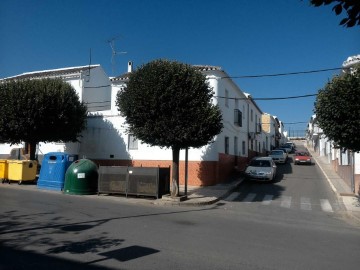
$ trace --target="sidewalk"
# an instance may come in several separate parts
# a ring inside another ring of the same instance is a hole
[[[333,169],[326,156],[321,156],[312,150],[313,149],[308,148],[308,150],[312,156],[313,159],[319,167],[325,176],[331,188],[341,202],[343,203],[347,210],[347,213],[356,219],[360,221],[360,198],[355,195],[351,190],[351,188],[347,185],[345,183],[337,173]]]
[[[155,201],[154,204],[163,205],[169,205],[192,206],[209,205],[214,203],[228,196],[242,183],[243,179],[239,174],[226,182],[212,186],[200,187],[192,186],[188,186],[187,196],[182,201],[180,196],[180,198],[172,198],[169,196],[164,196],[160,199]],[[184,193],[184,186],[180,186],[180,195]]]

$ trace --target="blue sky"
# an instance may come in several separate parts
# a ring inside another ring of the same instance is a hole
[[[92,64],[101,64],[109,76],[118,75],[127,71],[127,61],[133,61],[136,67],[158,58],[163,58],[191,64],[213,65],[221,67],[231,76],[257,75],[314,70],[340,67],[348,56],[360,54],[360,27],[346,28],[338,25],[343,16],[337,16],[331,11],[331,7],[311,7],[308,0],[291,0],[221,0],[97,0],[0,0],[0,28],[1,32],[0,53],[0,78],[11,76],[26,72],[76,66],[88,65],[90,48],[92,57]],[[304,75],[239,79],[233,79],[243,91],[251,94],[255,98],[274,98],[315,94],[338,71],[330,71]],[[300,122],[307,122],[312,114],[315,97],[308,97],[299,99],[256,101],[263,111],[279,117],[285,124],[285,129],[298,130],[305,129],[307,124],[289,124]],[[125,51],[128,53],[115,56],[115,66],[111,62],[111,48],[107,41],[114,37],[117,51]]]

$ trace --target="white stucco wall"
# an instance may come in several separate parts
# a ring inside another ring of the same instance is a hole
[[[112,97],[111,110],[100,112],[103,117],[89,118],[87,130],[82,135],[79,156],[85,156],[89,158],[100,159],[112,159],[157,160],[172,160],[172,155],[171,149],[162,149],[158,147],[150,147],[149,145],[139,142],[138,149],[128,149],[128,135],[125,129],[125,120],[120,116],[115,103],[117,92],[126,86],[126,82],[122,81],[113,83],[111,97]],[[204,160],[209,161],[217,161],[219,153],[225,153],[225,137],[229,137],[229,154],[234,155],[236,148],[234,144],[236,136],[238,142],[237,153],[243,156],[247,156],[248,142],[247,123],[246,118],[247,112],[242,110],[247,109],[247,104],[243,94],[237,86],[230,80],[224,80],[219,78],[225,74],[218,71],[207,72],[209,85],[214,92],[213,102],[219,106],[223,113],[224,128],[221,134],[217,136],[214,143],[208,145],[198,149],[189,149],[189,160],[192,161]],[[234,112],[235,106],[243,112],[243,126],[239,127],[234,124]],[[225,105],[225,89],[229,92],[228,106]],[[245,154],[242,154],[242,142],[245,141]],[[181,151],[180,159],[185,159],[185,151]],[[240,99],[235,103],[235,97]]]
[[[210,80],[214,90],[218,105],[222,112],[224,128],[222,132],[217,137],[216,145],[219,153],[225,153],[225,137],[229,138],[229,154],[233,155],[246,156],[248,155],[248,135],[247,114],[248,116],[247,107],[248,107],[246,97],[242,91],[229,79],[221,79],[219,78],[227,75],[223,73],[218,72],[214,74],[217,76],[216,80]],[[234,125],[234,110],[237,109],[242,112],[242,126]],[[243,150],[243,142],[245,142],[245,153]],[[235,136],[237,139],[237,146],[235,146]],[[214,83],[217,82],[217,85]]]
[[[162,149],[159,147],[152,147],[139,141],[137,149],[129,149],[128,142],[129,138],[126,132],[124,120],[121,116],[105,116],[92,117],[88,118],[88,128],[83,132],[78,153],[80,157],[84,157],[92,159],[116,159],[127,160],[131,159],[136,160],[172,160],[172,153],[171,149]],[[204,158],[207,160],[217,160],[217,155],[213,154],[217,151],[210,151],[214,145],[210,145],[197,149],[189,148],[188,159],[191,161],[201,160],[198,158]],[[181,156],[182,159],[185,159],[185,152],[183,149]]]

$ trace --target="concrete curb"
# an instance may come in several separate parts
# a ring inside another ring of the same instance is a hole
[[[152,204],[160,205],[177,206],[195,206],[193,207],[200,206],[204,206],[213,204],[227,197],[237,188],[242,184],[243,180],[244,179],[239,179],[237,183],[233,185],[232,185],[225,191],[221,194],[200,198],[196,199],[192,199],[190,194],[187,200],[181,201],[181,202],[176,199],[172,200],[168,199],[164,200],[161,199],[156,201]]]

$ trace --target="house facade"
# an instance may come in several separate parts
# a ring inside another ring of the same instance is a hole
[[[262,116],[262,128],[263,130],[267,135],[265,139],[266,150],[270,151],[275,148],[278,143],[278,133],[279,135],[278,123],[275,119],[275,117],[267,113],[263,113]]]
[[[92,65],[88,66],[82,66],[48,70],[24,73],[16,76],[6,78],[3,80],[17,80],[51,78],[60,78],[64,81],[72,85],[78,95],[80,100],[86,104],[89,112],[95,112],[103,110],[109,110],[111,107],[111,86],[109,78],[103,69],[100,65]],[[53,151],[58,151],[62,152],[67,151],[75,152],[79,145],[77,144],[53,143],[39,143],[37,152],[41,158],[46,153]],[[12,149],[17,148],[24,148],[23,144],[18,145],[0,144],[0,158],[7,158]]]
[[[26,73],[33,79],[45,77],[60,77],[67,82],[73,85],[81,100],[87,104],[88,108],[87,128],[82,132],[78,143],[40,143],[38,149],[39,156],[54,151],[66,152],[77,155],[81,158],[89,158],[99,165],[118,166],[171,167],[172,163],[172,149],[164,149],[157,147],[152,147],[136,139],[133,135],[126,132],[126,124],[125,119],[121,117],[116,106],[116,97],[118,92],[124,90],[129,80],[129,75],[132,71],[133,63],[129,61],[127,72],[117,77],[109,79],[99,65]],[[214,94],[212,102],[218,105],[222,113],[224,127],[221,133],[217,135],[212,143],[197,149],[193,148],[188,149],[188,185],[201,186],[213,185],[227,179],[234,170],[243,170],[252,157],[266,154],[274,144],[273,140],[278,132],[276,128],[264,131],[263,118],[263,113],[250,94],[243,92],[220,67],[212,66],[193,66],[205,75],[208,83]],[[185,174],[185,149],[180,151],[180,184],[184,184]],[[10,149],[0,148],[1,153],[9,153]],[[23,74],[13,78],[24,79]]]
[[[316,115],[313,115],[310,119],[308,126],[306,138],[307,142],[307,147],[311,148],[315,152],[320,156],[327,158],[329,164],[331,164],[334,171],[338,174],[349,189],[352,193],[356,194],[360,194],[360,153],[354,153],[346,149],[336,146],[333,141],[329,140],[323,132],[321,128],[317,125]]]
[[[249,95],[242,92],[239,88],[220,67],[212,66],[193,66],[198,70],[205,74],[208,82],[214,93],[212,102],[220,107],[222,114],[224,127],[222,132],[215,137],[212,143],[197,149],[192,148],[188,149],[188,185],[212,185],[225,180],[231,174],[235,168],[241,170],[245,168],[249,158],[256,155],[262,151],[261,120],[261,111]],[[119,154],[105,153],[104,149],[115,150],[113,146],[96,148],[90,155],[88,146],[83,148],[88,150],[86,155],[100,165],[111,164],[122,165],[131,164],[135,166],[170,166],[172,162],[172,154],[171,149],[162,149],[158,147],[151,147],[137,140],[130,134],[126,134],[126,123],[117,110],[115,103],[117,93],[125,88],[132,70],[132,63],[129,63],[127,73],[111,79],[112,85],[112,101],[111,110],[101,112],[101,116],[97,115],[88,118],[88,128],[85,136],[82,145],[95,145],[90,141],[99,141],[96,137],[88,141],[96,132],[90,131],[104,124],[114,131],[121,141],[122,149]],[[181,150],[180,155],[180,184],[185,177],[185,150]],[[96,131],[100,137],[101,129]],[[105,142],[110,143],[111,139]]]

